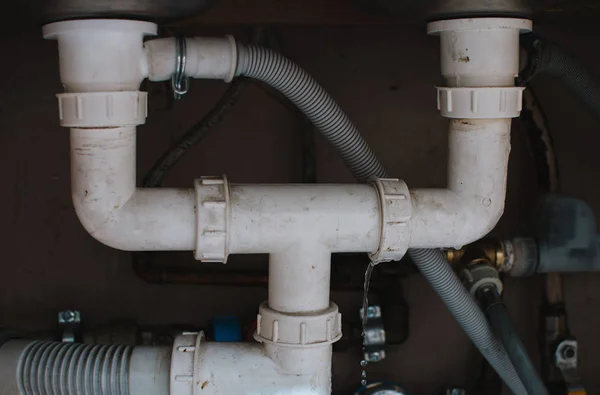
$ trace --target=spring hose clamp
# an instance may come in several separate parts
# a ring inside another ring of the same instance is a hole
[[[174,95],[174,99],[180,99],[188,92],[189,84],[189,78],[185,76],[186,62],[186,41],[185,37],[179,36],[176,39],[176,63],[175,72],[172,76],[171,81],[171,85]]]

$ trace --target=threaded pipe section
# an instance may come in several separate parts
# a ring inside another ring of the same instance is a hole
[[[19,389],[23,395],[129,395],[129,374],[130,360],[133,350],[132,346],[110,345],[86,345],[80,344],[37,341],[32,343],[22,352],[17,371],[17,378]]]
[[[248,45],[240,45],[238,49],[239,59],[236,74],[254,78],[268,84],[283,94],[300,109],[338,152],[355,177],[360,182],[366,181],[372,176],[385,177],[386,173],[383,167],[355,126],[331,96],[305,71],[295,63],[274,51],[263,47]]]

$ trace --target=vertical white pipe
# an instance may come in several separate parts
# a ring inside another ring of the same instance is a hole
[[[507,178],[508,162],[510,150],[510,133],[512,119],[472,119],[466,120],[455,119],[450,120],[449,143],[448,188],[459,195],[479,204],[486,212],[501,214],[503,209]]]
[[[323,245],[312,243],[308,244],[294,244],[281,250],[270,254],[269,265],[269,307],[277,311],[287,313],[303,313],[320,311],[329,307],[331,263],[330,265],[331,253]]]
[[[74,200],[84,203],[90,202],[92,209],[86,212],[88,219],[93,220],[92,216],[100,216],[93,222],[102,223],[105,219],[106,213],[114,212],[125,205],[135,192],[136,174],[136,126],[127,127],[71,129],[71,170],[72,192]]]

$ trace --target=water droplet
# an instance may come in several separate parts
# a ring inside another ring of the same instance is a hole
[[[368,293],[370,281],[373,269],[375,264],[371,262],[368,266],[365,273],[365,278],[363,294],[362,315],[361,319],[362,323],[362,331],[361,335],[363,339],[363,351],[365,350],[365,346],[364,342],[366,335],[366,328],[369,308],[368,303]],[[367,373],[364,368],[368,365],[368,361],[363,358],[360,362],[361,367],[363,367],[361,374],[361,380],[360,382],[362,386],[367,386],[367,379],[366,381]]]

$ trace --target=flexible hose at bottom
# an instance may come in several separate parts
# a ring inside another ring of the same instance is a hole
[[[483,313],[475,301],[464,287],[448,263],[442,252],[438,249],[412,249],[408,251],[413,261],[438,295],[481,353],[513,392],[518,395],[528,395],[518,375],[505,350],[495,337]]]
[[[495,288],[491,287],[479,289],[476,295],[477,299],[481,302],[494,332],[501,341],[511,360],[529,395],[548,395],[549,393],[528,354],[526,348],[517,334],[509,316],[506,307]]]
[[[89,345],[37,341],[31,343],[23,352],[18,366],[17,377],[19,388],[23,395],[65,395],[69,394],[88,395],[129,395],[129,368],[133,347],[125,346]]]

